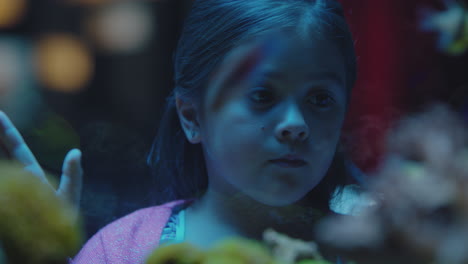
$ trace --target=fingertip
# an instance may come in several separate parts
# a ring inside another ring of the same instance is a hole
[[[0,123],[3,124],[4,127],[6,122],[7,122],[8,118],[5,112],[1,110],[0,111]]]
[[[82,172],[81,161],[81,151],[78,149],[73,149],[71,150],[70,150],[65,158],[65,160],[63,166],[63,172],[67,175],[72,176],[76,176],[76,175],[80,176]]]
[[[75,148],[71,150],[70,150],[67,155],[68,158],[72,158],[81,159],[82,154],[80,150],[76,148]]]
[[[71,172],[74,171],[81,170],[81,156],[82,154],[80,150],[75,148],[69,151],[64,160],[63,167],[63,171]]]
[[[82,155],[82,153],[80,149],[76,148],[71,150],[75,153],[77,153],[75,154],[81,157]]]

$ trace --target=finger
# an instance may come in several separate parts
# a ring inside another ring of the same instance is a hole
[[[0,110],[0,140],[4,149],[8,156],[12,159],[16,159],[25,166],[25,169],[33,173],[39,177],[46,182],[45,175],[43,171],[39,165],[36,159],[26,144],[24,140],[19,132],[4,112]]]
[[[81,151],[77,149],[72,149],[66,156],[63,164],[62,175],[60,181],[59,188],[57,191],[57,195],[62,198],[69,201],[74,205],[78,207],[80,202],[82,186],[82,177],[83,173],[81,165]]]

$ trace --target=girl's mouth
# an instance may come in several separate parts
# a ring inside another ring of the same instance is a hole
[[[288,168],[296,168],[305,166],[307,164],[305,161],[301,160],[295,160],[281,159],[277,159],[275,160],[271,160],[271,162],[281,167]]]

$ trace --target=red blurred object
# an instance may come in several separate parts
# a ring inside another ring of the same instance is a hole
[[[431,84],[427,80],[433,78],[425,75],[415,82],[411,82],[418,73],[428,69],[435,64],[432,40],[429,35],[419,31],[418,24],[418,10],[424,6],[434,6],[437,1],[427,1],[359,0],[347,1],[341,0],[346,16],[354,36],[358,63],[358,79],[354,89],[349,113],[344,129],[345,142],[351,145],[347,147],[356,164],[367,172],[375,170],[381,161],[384,153],[386,133],[389,127],[404,114],[411,110],[416,109],[415,104],[422,104],[424,100],[414,101],[411,97],[418,94],[417,85],[422,86],[425,93],[422,97],[428,97],[427,93],[433,92],[435,84]]]

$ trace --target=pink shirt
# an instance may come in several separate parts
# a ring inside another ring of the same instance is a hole
[[[150,253],[159,246],[159,244],[163,229],[168,221],[174,208],[178,205],[184,204],[186,200],[178,200],[161,205],[138,210],[111,223],[103,228],[90,239],[83,247],[76,257],[69,263],[76,264],[133,264],[144,263]]]
[[[75,258],[69,264],[143,264],[148,257],[159,245],[163,230],[174,210],[180,205],[188,204],[193,200],[178,200],[161,205],[138,210],[111,223],[103,228],[90,239],[84,246]],[[336,195],[330,202],[330,209],[336,213],[343,214],[359,214],[361,208],[376,203],[360,193],[363,191],[356,185],[349,185],[344,188],[340,195]]]

